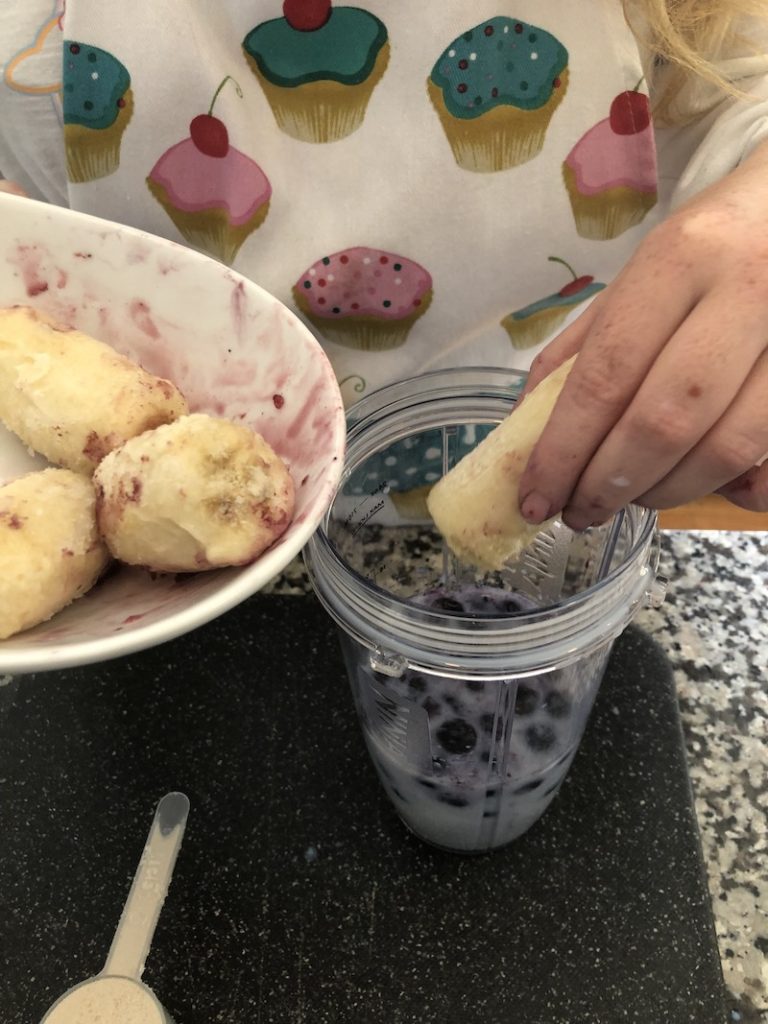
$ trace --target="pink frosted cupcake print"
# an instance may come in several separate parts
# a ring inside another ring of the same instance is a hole
[[[404,344],[413,324],[426,312],[432,298],[432,278],[428,271],[416,262],[394,253],[367,247],[353,247],[322,258],[307,269],[292,288],[297,307],[325,338],[347,347],[372,351],[391,349]]]
[[[223,86],[232,76],[227,76],[218,87],[207,113],[198,114],[189,125],[190,136],[171,147],[158,159],[147,178],[148,187],[188,243],[231,265],[244,241],[264,222],[270,207],[271,185],[261,168],[249,157],[230,145],[228,131],[223,121],[213,115],[213,106]],[[242,93],[238,84],[234,83],[240,98]]]
[[[577,232],[583,237],[594,240],[611,240],[641,222],[657,201],[657,168],[655,140],[648,97],[639,92],[640,82],[633,88],[614,97],[609,116],[587,131],[571,150],[562,166],[563,176],[573,212]]]

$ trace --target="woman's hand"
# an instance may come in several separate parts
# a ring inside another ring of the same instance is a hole
[[[27,197],[26,191],[20,186],[17,183],[3,179],[0,179],[0,192],[8,193],[18,195],[23,197]]]
[[[528,389],[572,354],[580,353],[549,423],[531,457],[520,484],[522,514],[534,524],[562,510],[565,523],[578,530],[600,522],[631,501],[653,508],[671,507],[718,490],[743,507],[768,512],[768,463],[759,466],[768,454],[768,143],[763,143],[741,167],[679,209],[648,235],[616,280],[533,363]]]

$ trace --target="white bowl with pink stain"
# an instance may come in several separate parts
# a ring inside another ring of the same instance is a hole
[[[205,412],[244,423],[263,435],[288,465],[296,487],[296,512],[290,527],[274,545],[248,566],[183,576],[156,576],[123,566],[111,571],[92,591],[43,624],[0,643],[0,674],[42,671],[104,660],[149,647],[187,632],[229,610],[272,580],[298,553],[314,531],[335,491],[343,464],[345,429],[343,404],[333,371],[318,341],[292,312],[259,286],[212,259],[170,241],[69,210],[0,193],[0,306],[30,305],[109,344],[151,372],[172,380],[184,392],[192,411]],[[0,425],[0,484],[47,464]]]

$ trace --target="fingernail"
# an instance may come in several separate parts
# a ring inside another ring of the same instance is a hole
[[[523,518],[528,522],[534,525],[540,524],[552,515],[551,508],[551,504],[545,497],[534,491],[527,495],[521,502],[520,508]]]

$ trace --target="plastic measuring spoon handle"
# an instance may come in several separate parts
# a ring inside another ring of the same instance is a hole
[[[151,828],[102,973],[140,980],[162,906],[165,900],[184,831],[189,810],[189,800],[183,793],[173,792],[163,797],[158,803]]]

